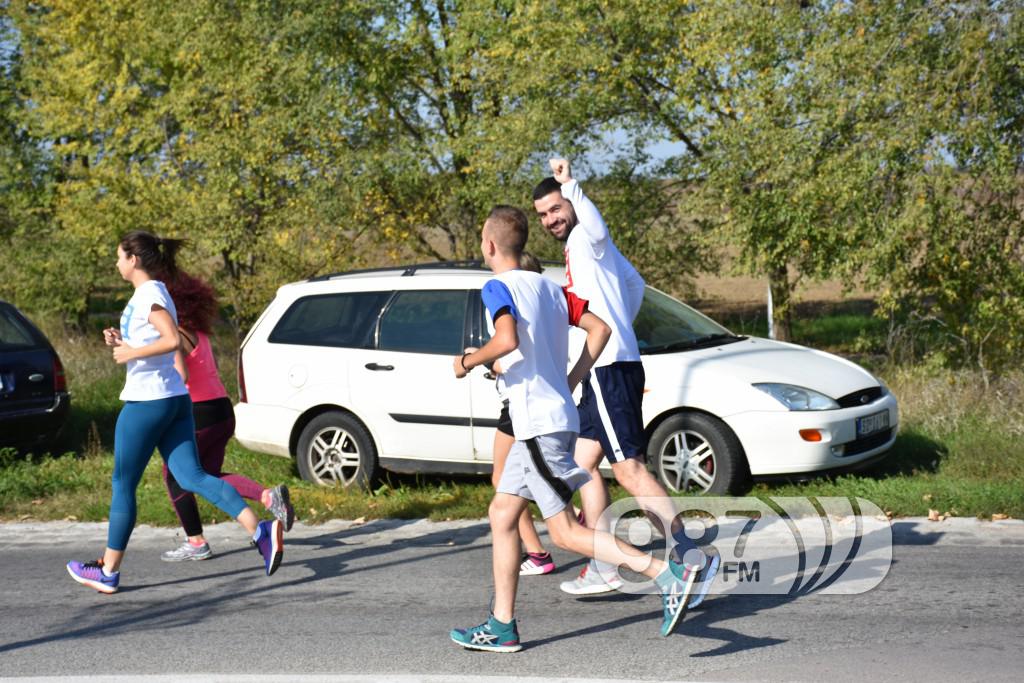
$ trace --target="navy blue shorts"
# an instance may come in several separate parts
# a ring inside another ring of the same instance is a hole
[[[642,414],[642,401],[645,383],[645,374],[641,361],[620,361],[607,366],[594,368],[583,382],[582,397],[579,405],[580,427],[580,437],[599,441],[610,464],[627,459],[644,457],[647,443]]]

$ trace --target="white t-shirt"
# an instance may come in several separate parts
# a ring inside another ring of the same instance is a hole
[[[172,397],[189,393],[185,383],[174,366],[174,352],[128,361],[126,380],[120,399],[126,401],[147,401]],[[153,305],[159,305],[169,312],[176,325],[177,321],[176,309],[164,283],[150,279],[137,287],[121,316],[120,327],[123,343],[135,348],[145,346],[157,340],[160,336],[159,331],[148,321]]]
[[[567,289],[580,298],[589,301],[589,310],[606,322],[613,332],[604,350],[595,363],[595,367],[606,366],[618,361],[640,361],[639,349],[632,324],[640,308],[644,292],[644,280],[632,265],[618,250],[601,215],[594,204],[585,196],[577,181],[573,180],[561,186],[562,195],[572,203],[578,222],[570,233],[565,246]]]
[[[520,357],[503,371],[503,378],[516,440],[524,440],[543,434],[579,430],[579,416],[568,387],[567,374],[569,324],[577,324],[586,304],[579,304],[571,317],[564,290],[552,281],[532,271],[512,270],[497,275],[484,286],[482,296],[491,318],[506,309],[516,322]]]

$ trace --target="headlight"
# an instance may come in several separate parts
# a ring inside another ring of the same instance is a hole
[[[840,407],[836,401],[824,394],[802,387],[792,385],[775,383],[756,383],[752,386],[770,395],[784,405],[790,411],[809,411],[837,409]]]

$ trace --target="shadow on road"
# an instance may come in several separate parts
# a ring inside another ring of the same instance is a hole
[[[354,546],[345,542],[363,535],[396,529],[415,522],[404,520],[384,520],[341,531],[334,531],[310,538],[299,538],[286,542],[286,548],[305,547],[315,550],[341,550],[322,557],[292,559],[286,554],[282,571],[285,577],[294,569],[305,567],[313,574],[282,581],[279,573],[265,585],[245,590],[223,590],[217,595],[182,595],[139,603],[136,596],[144,589],[195,583],[235,576],[247,577],[260,570],[260,566],[205,574],[194,577],[125,586],[118,591],[120,595],[101,598],[107,604],[93,604],[69,614],[66,622],[56,627],[51,634],[0,645],[0,654],[43,644],[112,635],[131,630],[162,630],[200,624],[210,614],[215,612],[221,617],[235,613],[250,617],[255,604],[262,610],[273,605],[272,593],[282,589],[320,583],[316,593],[318,599],[339,597],[351,594],[348,590],[331,591],[322,582],[359,572],[399,565],[406,567],[433,558],[461,553],[475,548],[474,542],[491,531],[486,523],[455,529],[447,529],[373,546]],[[396,546],[413,546],[438,550],[346,570],[352,561],[393,554]],[[252,551],[238,548],[219,556]]]

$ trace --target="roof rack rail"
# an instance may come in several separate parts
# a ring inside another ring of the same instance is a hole
[[[435,262],[408,266],[403,273],[403,276],[409,276],[413,275],[419,270],[439,270],[456,269],[479,270],[490,270],[481,260],[447,261]]]
[[[316,276],[308,279],[307,282],[316,282],[329,280],[334,278],[348,275],[395,271],[402,271],[402,276],[412,276],[419,270],[470,269],[488,270],[481,260],[464,260],[462,261],[446,261],[417,264],[380,267],[342,271]]]

